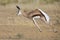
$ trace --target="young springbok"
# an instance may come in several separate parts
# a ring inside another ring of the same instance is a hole
[[[35,19],[35,18],[39,18],[44,21],[44,22],[49,23],[49,16],[44,12],[40,9],[36,9],[28,13],[22,12],[21,11],[20,7],[18,6],[16,6],[18,10],[18,15],[22,15],[25,16],[25,17],[30,19],[34,21],[33,22],[36,26],[36,28],[37,26],[40,32],[42,31],[40,27],[38,25]]]

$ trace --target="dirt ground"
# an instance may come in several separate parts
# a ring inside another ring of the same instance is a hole
[[[51,28],[52,27],[44,23],[44,22],[41,22],[40,20],[37,20],[37,21],[42,30],[42,32],[39,32],[38,28],[35,27],[35,25],[33,24],[32,20],[28,19],[22,16],[19,16],[16,14],[17,13],[16,7],[15,7],[16,5],[13,4],[14,5],[0,6],[0,40],[60,40],[60,5],[57,4],[47,4],[47,5],[40,5],[39,8],[40,8],[43,10],[50,16],[50,22],[52,24],[53,28]],[[21,6],[23,12],[23,10],[28,10],[28,11],[32,9],[34,9],[34,6],[32,6],[30,5],[30,6],[29,5],[28,6],[27,5],[23,5]],[[54,28],[58,31],[55,33],[53,31],[49,31],[51,29],[52,30]],[[31,6],[31,7],[30,6]]]

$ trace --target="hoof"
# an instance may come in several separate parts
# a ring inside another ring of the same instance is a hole
[[[41,30],[40,32],[42,32]]]
[[[54,31],[54,33],[57,33],[59,31]]]
[[[41,32],[42,32],[42,30],[38,30]]]
[[[55,28],[54,32],[57,33],[58,32]]]

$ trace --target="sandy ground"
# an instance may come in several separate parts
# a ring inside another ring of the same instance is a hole
[[[12,5],[4,6],[0,6],[0,40],[60,40],[60,5],[54,4],[51,4],[47,5],[40,5],[39,8],[40,8],[46,12],[50,17],[51,20],[50,21],[51,25],[52,23],[53,28],[51,28],[52,27],[44,23],[39,20],[36,21],[38,22],[40,27],[41,27],[42,31],[43,32],[39,32],[38,28],[36,28],[32,21],[32,20],[26,18],[22,16],[19,16],[15,13],[17,13],[16,10],[17,12],[15,5],[10,6]],[[21,6],[23,12],[23,8],[25,11],[25,9],[27,10],[31,9],[30,10],[35,8],[33,7],[28,6],[30,5],[26,6],[28,5],[25,5]],[[51,29],[52,30],[54,28],[59,32],[54,33],[53,31],[48,31]],[[27,8],[28,9],[26,9],[26,8]]]

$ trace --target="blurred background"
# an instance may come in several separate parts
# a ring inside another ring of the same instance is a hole
[[[60,0],[0,0],[0,40],[60,40]],[[22,11],[26,11],[29,12],[35,9],[40,8],[41,9],[49,15],[50,19],[50,24],[53,24],[51,26],[46,24],[40,20],[38,19],[39,20],[35,20],[37,21],[39,26],[41,27],[42,31],[43,32],[39,32],[38,28],[36,28],[32,21],[33,20],[28,19],[23,16],[18,16],[17,14],[17,10],[16,5],[19,5],[20,6]],[[53,29],[58,31],[55,33],[51,30],[54,30]],[[50,30],[52,31],[49,31]]]
[[[21,4],[39,4],[37,5],[42,4],[52,4],[58,2],[60,2],[60,0],[0,0],[0,5],[14,4],[18,3]]]

